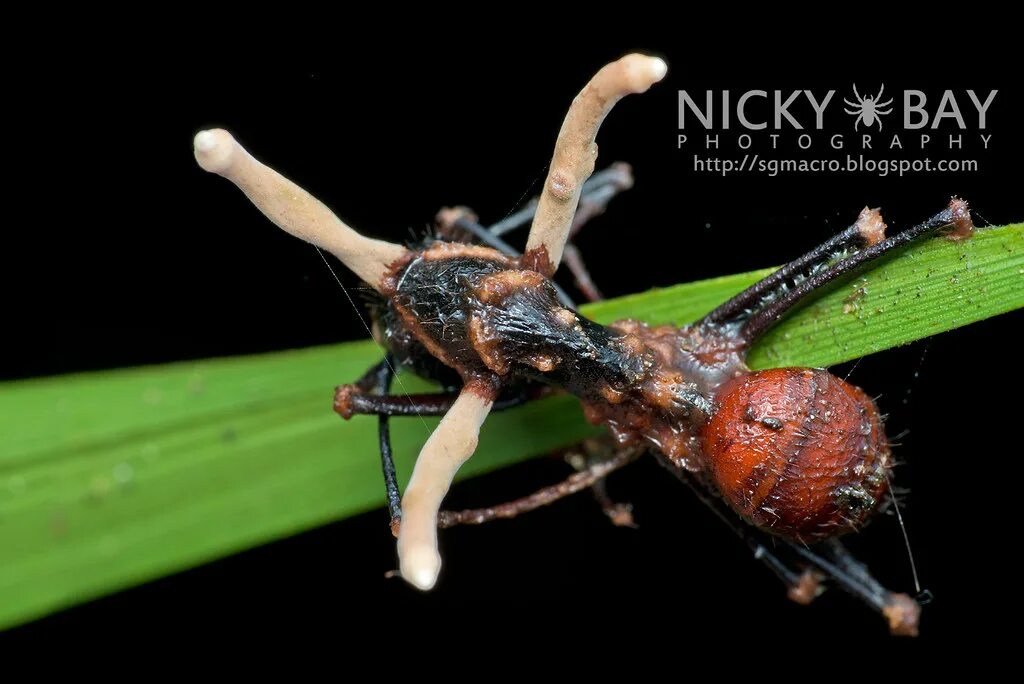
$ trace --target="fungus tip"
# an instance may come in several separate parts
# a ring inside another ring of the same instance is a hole
[[[649,68],[651,75],[655,82],[661,81],[667,73],[668,67],[666,62],[660,58],[655,57],[653,58],[649,58]]]
[[[235,139],[224,129],[210,129],[201,131],[194,137],[194,154],[197,162],[205,171],[221,174],[231,166],[236,146]]]
[[[421,591],[428,591],[433,588],[438,578],[441,562],[440,556],[435,547],[427,545],[419,545],[407,550],[401,557],[401,575],[409,583]]]

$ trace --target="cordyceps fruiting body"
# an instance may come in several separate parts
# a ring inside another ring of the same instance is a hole
[[[379,415],[381,459],[402,577],[421,590],[432,589],[440,572],[437,527],[511,517],[583,489],[591,489],[615,524],[632,524],[628,509],[611,501],[602,488],[604,476],[649,450],[721,517],[787,585],[794,601],[812,601],[826,576],[886,616],[894,633],[915,634],[919,608],[908,596],[887,591],[836,541],[841,535],[861,528],[885,500],[892,461],[877,406],[865,393],[822,369],[788,368],[751,372],[744,361],[753,342],[796,304],[829,283],[897,247],[943,228],[953,240],[969,237],[972,227],[966,204],[956,199],[933,218],[888,238],[879,211],[865,208],[849,228],[730,299],[690,326],[652,326],[628,319],[604,327],[583,317],[551,278],[564,260],[582,292],[593,300],[600,296],[570,239],[588,218],[600,213],[613,195],[633,185],[628,166],[618,164],[593,175],[598,127],[614,104],[626,94],[643,92],[665,76],[667,67],[661,59],[631,54],[601,69],[574,100],[560,130],[545,185],[536,204],[485,229],[466,208],[444,209],[438,216],[438,236],[411,247],[370,239],[353,230],[304,190],[251,157],[225,130],[203,131],[195,137],[195,157],[203,168],[233,181],[277,226],[332,253],[376,291],[373,334],[386,348],[386,357],[354,384],[337,387],[334,409],[346,419],[357,414]],[[511,407],[555,389],[578,396],[588,420],[608,427],[612,440],[585,443],[573,477],[513,502],[469,511],[439,511],[456,471],[475,452],[480,428],[490,411]],[[418,455],[411,479],[401,497],[391,451],[388,417],[413,414],[444,416]],[[389,393],[398,366],[440,382],[441,393],[397,396]],[[521,254],[500,238],[505,231],[532,221],[526,247]],[[796,558],[797,570],[779,558],[761,532],[772,534]],[[753,528],[718,510],[723,501]]]

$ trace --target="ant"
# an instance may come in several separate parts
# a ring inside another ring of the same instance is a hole
[[[593,176],[598,128],[616,101],[629,94],[642,93],[664,77],[668,68],[663,60],[633,53],[602,68],[575,98],[561,128],[540,199],[488,230],[465,208],[444,209],[438,216],[439,235],[409,248],[359,235],[310,194],[253,158],[224,129],[201,131],[194,140],[195,157],[202,168],[231,180],[277,226],[334,254],[380,296],[372,308],[374,335],[388,351],[384,359],[355,383],[337,388],[334,408],[346,419],[355,414],[379,415],[380,446],[387,498],[403,579],[422,590],[432,589],[440,572],[437,527],[509,517],[592,486],[616,523],[630,524],[629,511],[612,503],[600,488],[608,474],[648,451],[714,509],[787,586],[791,599],[807,604],[823,590],[820,582],[828,577],[884,616],[893,634],[916,635],[921,605],[907,594],[888,591],[841,545],[840,536],[858,530],[881,508],[891,488],[892,455],[877,406],[864,392],[822,369],[790,367],[751,372],[744,357],[759,336],[819,288],[906,243],[945,228],[952,239],[968,238],[974,228],[965,202],[958,199],[929,219],[889,238],[879,211],[865,208],[849,228],[725,302],[691,325],[653,327],[630,319],[603,326],[584,318],[551,278],[564,259],[588,299],[600,297],[569,238],[615,194],[633,184],[628,167],[620,164]],[[572,477],[523,499],[487,509],[455,512],[439,510],[457,469],[475,452],[480,427],[490,412],[518,405],[551,391],[566,391],[579,398],[589,421],[608,426],[614,447],[594,448]],[[390,448],[388,417],[414,414],[444,416],[420,452],[404,496],[400,495]],[[400,397],[388,394],[397,367],[404,367],[447,388],[443,393]],[[523,254],[512,249],[499,235],[533,219]],[[785,550],[804,568],[796,571],[774,551]]]

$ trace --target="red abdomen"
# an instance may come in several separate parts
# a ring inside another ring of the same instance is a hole
[[[725,383],[716,396],[720,408],[701,432],[708,473],[723,496],[737,512],[761,528],[778,535],[809,542],[855,530],[873,514],[887,490],[887,471],[892,461],[877,406],[864,392],[821,369],[785,368],[751,373]]]

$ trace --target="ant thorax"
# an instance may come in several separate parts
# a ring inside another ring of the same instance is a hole
[[[696,433],[714,411],[714,395],[722,383],[746,371],[740,339],[726,326],[653,327],[628,319],[605,327],[586,318],[561,303],[549,278],[492,249],[456,243],[437,242],[398,265],[391,279],[393,291],[377,320],[383,339],[396,359],[420,375],[451,384],[450,374],[438,368],[438,361],[456,372],[464,384],[494,389],[533,380],[568,391],[581,399],[589,421],[608,425],[620,445],[646,441],[688,470],[701,470]]]

